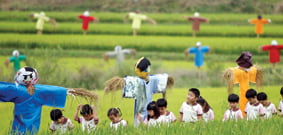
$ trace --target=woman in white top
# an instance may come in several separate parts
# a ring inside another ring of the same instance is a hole
[[[108,111],[107,115],[110,120],[111,120],[110,124],[110,128],[113,128],[117,130],[118,128],[122,127],[126,127],[127,125],[127,121],[121,118],[122,114],[121,110],[119,109],[121,108],[110,108]]]
[[[201,120],[202,118],[203,113],[201,105],[200,105],[196,102],[197,100],[200,96],[200,94],[199,90],[195,88],[190,88],[187,97],[187,101],[183,103],[180,109],[180,115],[179,120],[185,122],[195,122]]]
[[[214,113],[212,109],[206,100],[200,96],[200,98],[198,98],[197,103],[201,105],[202,107],[203,113],[202,117],[205,122],[206,122],[214,120]]]

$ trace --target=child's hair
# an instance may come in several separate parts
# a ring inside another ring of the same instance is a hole
[[[280,93],[282,96],[283,94],[283,88],[282,86]]]
[[[167,107],[167,103],[166,99],[162,98],[160,99],[158,99],[157,102],[157,106],[160,107]]]
[[[262,92],[261,92],[257,94],[257,97],[258,101],[267,100],[267,96],[266,93]]]
[[[189,91],[194,93],[195,95],[195,97],[199,98],[200,96],[200,91],[196,88],[190,88]]]
[[[239,100],[239,96],[235,94],[230,94],[228,97],[228,102],[232,102],[233,103],[237,102],[238,104]]]
[[[246,93],[246,98],[253,98],[257,96],[257,94],[256,90],[252,89],[248,89]]]
[[[59,109],[53,109],[52,111],[51,109],[50,116],[50,117],[52,121],[56,121],[62,117],[63,115],[61,110]]]
[[[204,113],[208,112],[210,108],[211,109],[212,109],[206,100],[200,96],[197,100],[196,102],[199,103],[203,108],[204,106],[203,111]]]
[[[161,115],[160,114],[159,110],[155,101],[150,102],[147,106],[147,110],[150,111],[148,110],[153,110],[154,114],[154,116],[150,116],[148,115],[147,119],[149,120],[151,118],[155,118],[153,117],[157,118]]]
[[[92,108],[89,104],[85,104],[85,106],[84,104],[80,112],[81,115],[85,115],[92,114],[93,113],[93,109]]]
[[[120,108],[116,107],[117,108],[110,108],[108,111],[107,116],[109,116],[114,115],[115,117],[120,116],[122,116],[122,112],[121,112]]]

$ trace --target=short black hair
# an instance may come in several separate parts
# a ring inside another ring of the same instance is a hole
[[[230,94],[228,97],[228,102],[233,102],[231,103],[239,102],[239,96],[235,94]]]
[[[252,89],[248,89],[246,93],[246,98],[253,98],[257,96],[257,94],[256,90]]]
[[[53,109],[52,111],[51,109],[50,116],[50,117],[52,121],[56,121],[62,117],[63,115],[61,110],[59,109]]]
[[[157,106],[160,107],[167,107],[167,103],[166,99],[162,98],[161,98],[157,100]]]
[[[92,108],[89,104],[85,104],[85,106],[84,104],[80,112],[81,115],[85,115],[92,114],[93,113],[93,109]]]
[[[280,91],[280,94],[283,95],[283,86]]]
[[[267,96],[266,93],[262,92],[261,92],[257,94],[257,97],[258,101],[267,100]]]
[[[192,92],[196,95],[195,96],[199,98],[200,96],[200,91],[196,88],[191,88],[188,90]]]

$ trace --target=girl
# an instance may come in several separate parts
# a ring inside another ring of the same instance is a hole
[[[67,118],[63,116],[62,111],[58,109],[53,109],[50,113],[50,117],[52,121],[51,126],[50,124],[50,129],[52,132],[52,133],[56,131],[59,131],[61,133],[65,133],[69,130],[73,129],[74,127],[74,126],[70,119]]]
[[[201,105],[202,106],[203,114],[202,116],[204,121],[207,122],[211,120],[214,120],[214,113],[212,109],[206,100],[200,96],[200,98],[198,98],[197,103]]]
[[[180,115],[179,119],[180,121],[189,122],[194,122],[198,121],[202,119],[202,113],[203,115],[202,107],[196,102],[200,95],[200,93],[198,89],[196,88],[190,88],[187,97],[187,101],[182,103],[180,110]]]
[[[155,101],[150,102],[147,106],[147,109],[148,115],[146,119],[144,120],[144,124],[148,125],[149,126],[155,126],[159,125],[158,126],[162,123],[166,123],[166,120],[164,116],[161,116],[157,105]],[[140,117],[137,118],[142,122],[142,118]]]
[[[97,123],[98,125],[99,119],[94,111],[95,110],[94,107],[89,106],[91,105],[86,104],[84,105],[80,105],[78,106],[76,111],[75,113],[74,120],[80,122],[78,123],[82,124],[82,129],[84,132],[86,128],[88,132],[89,133],[95,130]],[[78,113],[80,110],[80,114],[84,117],[78,117]]]
[[[117,130],[119,127],[126,127],[127,125],[127,121],[121,118],[122,114],[121,110],[119,109],[121,108],[110,108],[108,111],[107,115],[110,120],[111,120],[110,127],[111,128],[113,128]]]

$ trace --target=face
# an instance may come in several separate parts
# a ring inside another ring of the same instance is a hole
[[[258,101],[257,100],[255,96],[254,98],[248,98],[249,103],[254,104]]]
[[[92,119],[93,118],[93,114],[85,114],[87,115],[83,115],[84,119],[88,121]]]
[[[259,101],[262,105],[266,106],[268,103],[268,101],[266,100],[262,100],[260,101]]]
[[[111,115],[107,117],[113,122],[117,122],[118,121],[118,117],[114,115]]]
[[[238,102],[229,102],[230,109],[231,108],[237,108]]]
[[[137,75],[138,76],[144,79],[146,79],[148,77],[149,73],[150,72],[140,71],[140,69],[136,68],[135,67],[135,71]]]
[[[148,115],[152,117],[153,115],[154,117],[154,111],[152,110],[146,110],[148,111]]]
[[[161,115],[164,115],[166,111],[166,107],[158,107],[159,111]]]
[[[63,124],[64,120],[64,117],[63,116],[56,121],[54,122],[58,124]]]
[[[188,95],[187,96],[187,102],[191,103],[195,103],[197,99],[197,98],[193,92],[189,91]]]

